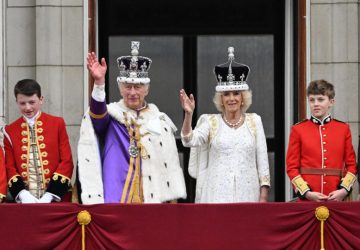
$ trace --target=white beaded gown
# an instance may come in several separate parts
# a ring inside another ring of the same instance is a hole
[[[270,180],[268,159],[266,141],[262,125],[260,116],[253,114],[246,114],[246,119],[242,126],[235,128],[228,127],[220,115],[204,115],[200,118],[197,126],[192,133],[191,140],[187,142],[183,137],[183,142],[184,146],[197,147],[207,145],[207,165],[205,169],[200,170],[201,178],[201,183],[197,183],[197,193],[196,202],[205,203],[224,203],[247,202],[259,202],[260,186],[265,185],[270,186]]]

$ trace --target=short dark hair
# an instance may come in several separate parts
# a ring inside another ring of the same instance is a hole
[[[22,94],[27,96],[31,96],[35,94],[40,98],[42,96],[41,93],[41,88],[38,82],[32,79],[25,79],[18,81],[15,86],[14,89],[14,91],[15,97],[16,99],[18,94]]]
[[[316,95],[320,94],[321,95],[325,95],[329,97],[329,99],[334,99],[335,95],[334,85],[325,80],[321,79],[319,80],[315,80],[311,82],[307,88],[307,96],[309,96],[311,94]]]

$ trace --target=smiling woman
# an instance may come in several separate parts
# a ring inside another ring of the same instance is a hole
[[[184,90],[180,90],[180,101],[185,112],[185,116],[181,133],[183,145],[191,148],[189,168],[189,174],[197,180],[195,201],[201,203],[264,202],[268,201],[268,190],[270,186],[270,179],[266,140],[260,116],[254,113],[245,113],[251,104],[251,93],[246,81],[250,70],[248,66],[236,62],[234,58],[234,50],[231,46],[228,50],[229,54],[228,62],[215,67],[215,74],[217,81],[216,91],[213,101],[220,114],[203,115],[199,118],[196,128],[192,130],[191,123],[195,105],[195,101],[193,95],[188,96]]]

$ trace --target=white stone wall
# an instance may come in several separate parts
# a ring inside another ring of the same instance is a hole
[[[83,77],[84,73],[83,63],[84,59],[83,51],[84,45],[83,0],[6,0],[3,13],[4,27],[4,40],[6,55],[5,54],[6,63],[4,69],[6,77],[3,77],[4,103],[5,123],[13,122],[20,114],[15,104],[13,88],[17,81],[24,78],[34,78],[41,84],[45,101],[42,111],[58,116],[64,117],[72,148],[74,160],[76,164],[76,145],[78,140],[79,128],[84,107]]]
[[[359,96],[360,92],[359,83],[360,78],[359,69],[359,49],[360,39],[359,35],[360,23],[360,14],[359,16],[360,2],[357,0],[311,0],[310,9],[310,37],[311,55],[310,53],[311,80],[324,78],[334,84],[336,96],[335,97],[336,102],[333,111],[334,117],[347,123],[350,124],[352,134],[353,144],[356,152],[358,147],[360,127],[360,100]]]

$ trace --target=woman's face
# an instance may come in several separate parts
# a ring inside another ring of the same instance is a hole
[[[240,111],[242,102],[242,96],[241,91],[227,91],[223,93],[221,97],[225,112],[235,112]]]
[[[332,107],[334,103],[334,99],[328,99],[330,98],[326,95],[324,95],[316,94],[318,95],[310,94],[308,97],[310,108],[312,115],[317,118],[321,120],[330,112],[330,108]]]

